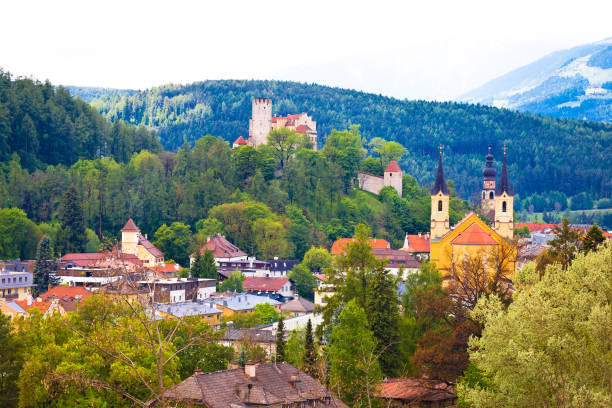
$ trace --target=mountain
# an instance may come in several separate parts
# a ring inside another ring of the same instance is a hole
[[[584,119],[598,121],[612,122],[612,36],[602,41],[554,52],[534,62],[503,75],[460,97],[459,101],[483,104],[563,118]]]
[[[466,198],[480,192],[484,159],[488,145],[492,146],[497,161],[502,159],[502,146],[508,146],[509,170],[514,189],[523,196],[544,191],[560,191],[570,196],[582,192],[593,194],[594,198],[612,195],[612,181],[609,176],[612,159],[612,124],[556,119],[487,106],[448,102],[407,101],[356,91],[304,83],[272,81],[218,80],[182,85],[168,85],[138,92],[130,96],[111,93],[91,102],[103,115],[112,120],[120,119],[136,125],[141,124],[156,129],[165,148],[175,151],[186,142],[192,143],[208,133],[231,142],[240,136],[247,136],[252,98],[265,96],[273,98],[273,113],[277,115],[307,112],[316,120],[321,148],[332,129],[346,129],[353,124],[359,124],[362,135],[368,140],[378,137],[399,142],[408,149],[408,154],[400,163],[403,169],[425,185],[432,182],[440,145],[445,146],[445,169],[449,178],[454,179],[458,194]]]

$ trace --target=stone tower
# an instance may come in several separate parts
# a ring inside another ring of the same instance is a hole
[[[440,238],[450,231],[449,218],[449,202],[450,196],[449,191],[446,185],[444,173],[442,165],[442,149],[440,149],[440,154],[436,180],[434,186],[431,191],[431,225],[430,229],[431,239]]]
[[[128,254],[137,255],[137,247],[139,240],[140,230],[135,224],[131,218],[130,218],[125,225],[121,230],[122,235],[121,246],[121,252]]]
[[[483,213],[492,219],[492,214],[495,209],[495,195],[496,185],[495,181],[496,177],[496,170],[493,166],[493,156],[491,152],[491,148],[490,146],[486,158],[486,166],[483,171],[483,187],[481,197],[481,209]]]
[[[507,239],[513,239],[514,226],[513,221],[513,193],[510,187],[507,169],[505,146],[502,170],[500,182],[495,195],[495,213],[494,222],[495,230],[498,234]]]
[[[256,98],[252,100],[252,116],[249,122],[249,143],[254,147],[267,143],[267,137],[272,127],[272,100],[268,98]]]
[[[399,196],[402,197],[402,185],[403,173],[396,161],[391,161],[387,168],[385,169],[384,174],[384,185],[393,187],[397,191]]]

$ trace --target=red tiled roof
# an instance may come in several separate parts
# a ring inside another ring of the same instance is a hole
[[[521,229],[527,226],[530,232],[542,231],[545,229],[553,229],[559,225],[555,224],[535,223],[518,223],[513,227],[516,229]]]
[[[70,262],[83,267],[96,265],[99,266],[110,265],[106,260],[109,259],[114,260],[115,254],[111,253],[70,253],[62,256],[61,261],[64,262]],[[143,263],[136,255],[123,253],[118,253],[119,258],[115,260],[140,265]]]
[[[290,279],[286,277],[247,277],[243,282],[243,288],[245,291],[258,292],[276,292],[280,290],[286,282]]]
[[[215,258],[225,258],[242,257],[247,256],[247,254],[231,243],[223,236],[218,234],[209,239],[209,240],[200,250],[201,254],[206,250],[212,251]]]
[[[234,145],[246,145],[247,143],[247,141],[241,136],[239,136],[234,143]]]
[[[132,219],[130,218],[125,225],[120,231],[123,232],[140,232],[140,230],[136,225]]]
[[[166,264],[159,266],[152,267],[151,269],[155,271],[164,273],[173,272],[178,272],[181,268],[181,266],[177,263],[168,263],[170,264]]]
[[[47,302],[43,301],[41,302],[37,301],[33,301],[28,307],[28,301],[26,300],[15,300],[17,301],[13,301],[20,306],[22,308],[27,311],[28,310],[36,308],[37,309],[43,314],[47,312],[51,306],[53,302]]]
[[[331,249],[331,253],[335,255],[344,253],[346,246],[350,243],[354,242],[356,240],[353,238],[341,238],[336,240],[333,244]],[[390,248],[389,242],[383,239],[370,238],[370,244],[372,248]]]
[[[92,295],[90,291],[86,289],[82,286],[55,286],[46,292],[40,295],[41,299],[44,301],[63,298],[74,299],[79,295],[82,300]]]
[[[385,379],[375,394],[376,397],[381,398],[399,400],[406,400],[412,402],[422,401],[425,402],[431,402],[455,399],[454,392],[454,386],[437,380],[423,379],[400,378],[398,379]]]
[[[326,283],[327,279],[325,274],[314,274],[315,277],[319,280]]]
[[[390,162],[388,166],[385,170],[385,172],[401,172],[401,169],[396,161],[394,161],[394,160]]]
[[[307,133],[313,131],[306,125],[299,125],[298,127],[297,125],[296,132],[299,133]]]
[[[451,242],[452,244],[469,245],[496,245],[499,243],[495,240],[477,224],[473,223],[466,229],[462,232]]]
[[[139,238],[138,245],[141,245],[151,253],[154,257],[159,258],[164,257],[164,254],[157,248],[147,239],[141,236]]]
[[[291,114],[286,116],[287,119],[289,120],[293,120],[301,118],[306,113],[301,113],[297,114]]]
[[[422,253],[426,253],[430,252],[430,240],[428,235],[411,235],[407,235],[408,244],[408,248],[402,248],[409,252]]]
[[[416,259],[410,254],[405,251],[395,250],[388,248],[373,248],[373,252],[375,256],[379,259],[388,259],[388,267],[398,267],[403,266],[409,268],[418,268],[422,263]]]

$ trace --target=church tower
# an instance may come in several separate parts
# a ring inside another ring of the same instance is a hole
[[[125,225],[121,230],[122,235],[121,246],[121,252],[128,254],[137,255],[137,248],[139,241],[140,229],[135,225],[134,221],[130,218]]]
[[[440,238],[450,231],[449,218],[449,202],[450,196],[449,191],[446,185],[444,173],[442,165],[442,148],[440,148],[440,153],[437,174],[435,183],[431,191],[431,225],[430,229],[431,239]]]
[[[492,215],[495,210],[495,195],[496,185],[495,181],[496,177],[496,170],[493,166],[493,156],[491,152],[491,147],[489,147],[487,156],[486,157],[486,166],[483,171],[483,187],[481,197],[481,209],[483,213],[492,219]]]
[[[267,143],[267,137],[272,127],[272,100],[268,98],[256,98],[252,100],[252,117],[249,122],[249,144],[254,147]]]
[[[495,211],[494,222],[495,230],[498,234],[507,239],[513,239],[514,228],[513,219],[513,193],[510,187],[506,162],[506,149],[504,146],[504,154],[502,170],[499,184],[495,196]]]

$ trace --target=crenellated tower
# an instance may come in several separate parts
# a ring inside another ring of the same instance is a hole
[[[495,198],[495,211],[494,222],[495,230],[498,234],[507,239],[513,239],[514,228],[513,215],[513,193],[510,187],[506,161],[506,147],[504,147],[504,153],[502,170],[499,184],[496,191]]]
[[[272,127],[272,100],[268,98],[256,98],[252,100],[252,116],[249,122],[249,137],[248,142],[254,147],[267,143],[267,137]]]
[[[442,147],[440,147],[439,163],[435,183],[431,191],[431,228],[430,226],[431,239],[440,238],[450,231],[449,218],[449,205],[450,195],[446,183],[442,163]]]
[[[491,147],[489,147],[487,156],[486,157],[486,166],[483,171],[483,187],[481,197],[481,211],[490,218],[493,219],[493,213],[495,209],[496,174],[496,170],[493,166],[493,156],[491,152]]]

